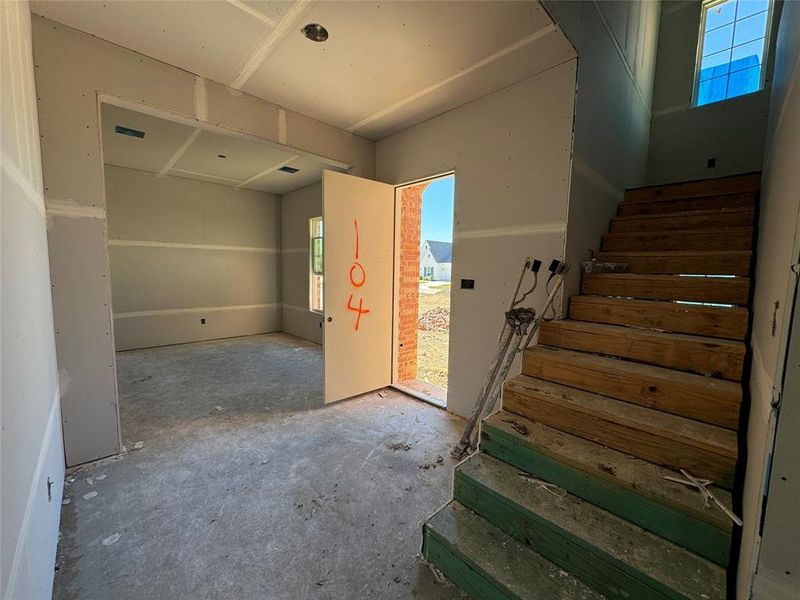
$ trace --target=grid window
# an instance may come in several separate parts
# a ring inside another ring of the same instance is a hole
[[[695,105],[699,106],[758,91],[762,87],[769,21],[772,7],[772,0],[711,0],[704,3],[695,80]]]
[[[310,258],[309,273],[310,277],[309,284],[309,302],[310,310],[317,312],[323,312],[323,224],[321,216],[310,219]]]

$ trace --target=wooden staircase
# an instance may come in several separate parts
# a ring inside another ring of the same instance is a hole
[[[726,579],[731,553],[733,522],[720,508],[705,504],[699,491],[665,478],[683,479],[681,468],[696,478],[712,480],[711,492],[730,508],[737,463],[737,441],[746,357],[754,217],[760,174],[745,175],[628,190],[596,257],[600,261],[629,263],[629,273],[584,274],[580,295],[570,298],[568,319],[543,323],[538,345],[524,351],[522,375],[505,383],[502,410],[482,422],[480,452],[456,467],[453,500],[424,525],[423,555],[473,598],[680,600],[718,600],[726,598]]]

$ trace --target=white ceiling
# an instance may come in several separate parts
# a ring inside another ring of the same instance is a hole
[[[86,0],[32,0],[32,11],[202,76],[223,83],[371,139],[379,139],[472,100],[512,84],[573,57],[575,52],[537,1],[349,1],[193,0],[185,1],[143,0],[110,1]],[[314,44],[299,33],[304,23],[319,22],[331,32],[328,41]]]
[[[103,158],[105,163],[157,173],[273,193],[281,195],[320,181],[324,169],[347,171],[339,165],[329,164],[322,159],[241,136],[202,129],[103,103],[101,110],[103,138]],[[143,139],[115,133],[117,125],[144,132]],[[278,170],[284,164],[300,170],[295,173],[285,173]]]

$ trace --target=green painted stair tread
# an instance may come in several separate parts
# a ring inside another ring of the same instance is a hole
[[[469,500],[468,507],[486,519],[496,519],[494,524],[520,540],[526,541],[540,554],[608,596],[615,598],[659,598],[699,600],[723,600],[725,596],[725,570],[719,566],[569,493],[559,493],[534,481],[515,467],[483,454],[478,454],[461,464],[456,471],[456,497],[462,504]]]
[[[723,566],[729,563],[732,525],[729,518],[714,505],[705,507],[699,493],[686,486],[663,479],[667,477],[683,477],[674,471],[506,411],[500,411],[484,420],[481,427],[481,451],[533,475],[552,482],[582,498]],[[712,492],[727,506],[731,507],[731,494],[715,485]]]
[[[441,509],[427,521],[424,527],[423,555],[475,600],[505,598],[517,600],[605,600],[604,596],[588,587],[576,578],[457,502],[453,501]]]
[[[544,454],[557,458],[599,478],[619,483],[649,497],[657,498],[728,532],[732,529],[730,519],[717,507],[704,507],[698,492],[689,487],[666,480],[665,477],[683,478],[680,473],[559,430],[506,411],[500,411],[487,418],[484,425],[518,439],[519,443],[534,446]],[[728,507],[733,506],[730,492],[722,488],[712,487],[714,494]]]

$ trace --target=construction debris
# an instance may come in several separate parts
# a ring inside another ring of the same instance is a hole
[[[449,309],[444,307],[435,307],[418,316],[418,329],[429,331],[449,331],[450,315]]]
[[[743,525],[743,521],[720,501],[708,488],[714,482],[707,479],[700,479],[696,478],[681,468],[680,472],[686,479],[684,480],[669,476],[664,476],[664,479],[694,488],[698,490],[704,499],[704,506],[709,508],[711,501],[721,510],[737,525],[741,527]]]

